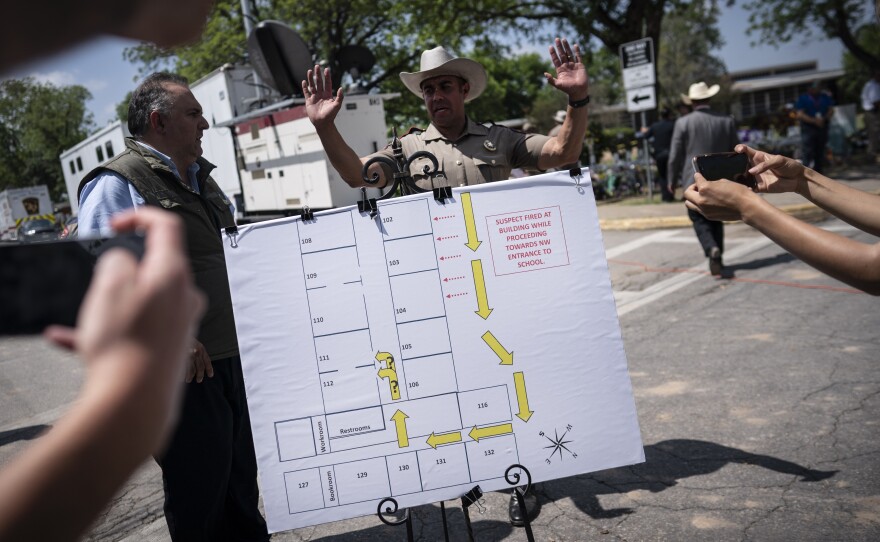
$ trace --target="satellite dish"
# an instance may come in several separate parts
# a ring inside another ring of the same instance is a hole
[[[301,95],[301,81],[306,79],[307,71],[312,67],[312,55],[307,46],[298,33],[289,26],[278,21],[267,20],[259,23],[248,38],[248,49],[252,66],[261,79],[285,97]]]
[[[369,71],[375,65],[376,59],[372,52],[364,46],[354,45],[349,45],[340,48],[336,55],[339,71],[349,73],[353,79],[357,79],[363,74]]]
[[[362,75],[366,73],[375,65],[376,59],[372,52],[365,47],[357,45],[348,45],[339,49],[335,58],[335,64],[332,74],[334,87],[340,86],[343,74],[348,73],[351,77],[354,84],[348,90],[348,94],[357,94],[366,92],[366,89],[359,81]]]

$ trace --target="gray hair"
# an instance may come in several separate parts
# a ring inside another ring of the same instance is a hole
[[[127,125],[130,133],[136,139],[141,139],[146,132],[150,125],[149,115],[155,110],[164,115],[169,114],[172,107],[174,105],[171,94],[166,87],[166,84],[174,84],[183,86],[188,88],[188,81],[183,77],[175,74],[164,72],[157,72],[148,76],[133,92],[129,104]]]

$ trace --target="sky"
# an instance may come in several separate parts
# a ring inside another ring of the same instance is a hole
[[[94,95],[87,105],[92,113],[97,127],[102,127],[116,119],[115,107],[135,85],[137,67],[122,59],[123,49],[136,43],[118,38],[104,37],[86,43],[65,53],[18,68],[8,75],[13,77],[32,76],[39,80],[61,85],[79,84],[84,86]],[[839,41],[813,40],[805,43],[797,39],[779,48],[764,46],[752,48],[748,43],[754,39],[744,34],[748,25],[747,14],[739,5],[721,9],[720,29],[726,45],[721,50],[715,52],[726,64],[728,71],[756,68],[807,60],[816,60],[820,70],[841,68],[843,48]]]

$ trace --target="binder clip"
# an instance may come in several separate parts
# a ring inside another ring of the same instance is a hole
[[[462,505],[466,508],[474,504],[475,504],[480,514],[484,513],[485,507],[481,504],[481,500],[483,493],[479,485],[476,485],[461,497],[462,501]]]
[[[305,206],[302,211],[301,216],[302,221],[311,221],[315,220],[314,213],[310,208],[309,206]]]
[[[433,188],[433,194],[434,198],[438,203],[442,204],[446,203],[445,199],[451,199],[452,197],[451,187],[447,186],[443,186],[445,187]]]
[[[375,198],[367,198],[366,192],[366,188],[361,188],[362,197],[358,204],[358,208],[361,213],[369,212],[371,218],[375,218],[378,212]]]
[[[225,228],[225,232],[227,236],[230,240],[230,244],[231,248],[238,248],[237,239],[238,234],[238,230],[237,226],[233,226]]]
[[[582,179],[581,168],[577,167],[573,167],[569,172],[570,176],[575,180],[576,186],[580,187],[581,179]]]

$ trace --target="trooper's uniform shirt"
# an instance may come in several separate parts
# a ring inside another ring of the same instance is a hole
[[[445,186],[465,186],[509,179],[512,168],[538,170],[538,160],[544,145],[550,138],[540,134],[529,134],[496,124],[486,126],[467,119],[467,128],[465,134],[455,141],[447,140],[432,123],[427,130],[413,128],[400,138],[405,158],[419,151],[428,151],[436,157],[441,175],[435,178],[432,186],[430,177],[424,173],[425,166],[432,171],[433,165],[428,157],[417,158],[410,165],[410,173],[420,188],[427,189]],[[385,156],[393,159],[393,151],[390,146],[365,158]],[[390,179],[390,171],[386,169],[386,178]]]

